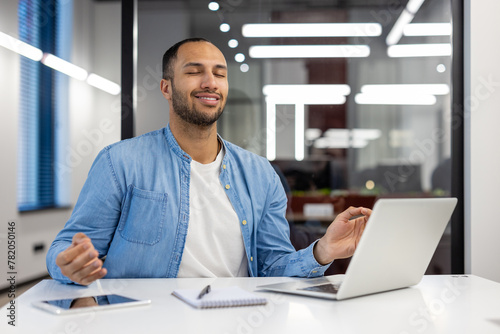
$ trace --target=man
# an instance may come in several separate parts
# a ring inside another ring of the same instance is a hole
[[[63,282],[86,285],[105,276],[112,278],[251,276],[297,276],[314,277],[322,275],[332,260],[352,256],[371,211],[364,208],[350,208],[338,216],[321,239],[308,247],[296,252],[290,242],[288,224],[285,218],[286,197],[279,178],[267,160],[221,139],[217,134],[216,121],[222,113],[228,95],[227,64],[221,51],[205,39],[189,39],[177,43],[166,52],[163,59],[163,77],[160,88],[169,105],[169,124],[166,128],[114,144],[103,149],[95,160],[71,217],[51,246],[47,256],[47,267],[52,277]],[[100,259],[106,255],[105,265]]]

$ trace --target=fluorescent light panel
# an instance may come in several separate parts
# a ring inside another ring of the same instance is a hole
[[[417,13],[424,1],[425,0],[409,0],[406,7],[406,10],[415,15]]]
[[[264,85],[263,90],[263,94],[267,96],[286,96],[306,94],[307,95],[339,95],[346,96],[351,93],[351,89],[349,85],[343,84],[307,84],[301,85],[286,84],[282,85]]]
[[[305,130],[305,139],[310,140],[314,140],[320,137],[321,137],[322,132],[321,129],[315,128],[310,128]]]
[[[28,44],[18,39],[4,33],[0,31],[0,45],[23,56],[36,61],[40,61],[43,56],[43,52],[39,49]]]
[[[408,94],[404,95],[400,94],[390,94],[384,95],[372,93],[369,94],[365,93],[359,93],[355,95],[355,101],[357,104],[376,105],[434,105],[436,102],[436,97],[433,95],[422,95]]]
[[[405,26],[410,23],[413,19],[415,14],[417,13],[424,1],[425,0],[409,0],[405,8],[389,33],[386,39],[386,45],[394,45],[398,43],[402,36]]]
[[[318,148],[347,148],[351,147],[356,148],[362,148],[368,145],[369,141],[377,139],[381,137],[382,132],[378,129],[329,129],[324,133],[324,137],[320,138],[315,141],[314,146]]]
[[[43,51],[5,33],[0,32],[0,45],[23,56],[36,61],[40,61],[45,65],[79,80],[83,80],[87,79],[87,83],[95,87],[114,95],[118,95],[121,91],[121,86],[95,74],[91,74],[87,77],[87,71],[79,67],[53,55],[48,53],[44,55]]]
[[[428,95],[445,95],[449,94],[450,90],[448,84],[374,84],[372,85],[363,85],[361,88],[361,93],[370,94],[379,94],[384,95],[395,94],[399,95],[400,94]]]
[[[441,43],[439,44],[409,44],[393,45],[389,46],[387,52],[389,57],[421,57],[444,56],[452,56],[452,47],[450,43]]]
[[[276,105],[270,101],[266,97],[266,120],[267,124],[266,133],[266,154],[268,161],[272,161],[276,159]]]
[[[273,23],[269,24],[244,24],[242,28],[242,35],[245,37],[363,37],[380,36],[382,32],[382,26],[378,23]]]
[[[347,139],[351,137],[356,139],[373,140],[380,138],[382,133],[379,129],[329,129],[325,131],[324,136],[329,138],[342,139]]]
[[[313,105],[340,105],[346,103],[346,97],[341,95],[325,96],[305,96],[269,96],[268,100],[275,104],[284,105],[294,105],[298,104]]]
[[[43,64],[54,69],[74,78],[82,81],[86,79],[88,74],[86,70],[64,60],[51,54],[46,53],[44,57],[41,61]]]
[[[304,104],[296,104],[295,107],[295,159],[298,161],[303,161],[305,152],[304,148],[305,144],[304,142],[305,120],[305,108]]]
[[[386,44],[389,45],[393,45],[398,43],[402,36],[405,26],[412,21],[414,16],[405,10],[403,10],[403,11],[395,23],[393,27],[389,33],[386,38]]]
[[[374,140],[380,138],[382,134],[381,130],[377,129],[352,129],[351,131],[353,138],[356,138],[368,140]]]
[[[351,147],[354,148],[363,148],[368,145],[369,141],[362,139],[347,139],[349,138],[343,139],[338,139],[326,137],[321,137],[314,142],[314,147],[321,149],[331,148],[346,149]]]
[[[370,54],[370,47],[367,45],[259,45],[249,47],[249,55],[253,58],[349,58],[368,57]]]
[[[263,88],[263,94],[267,96],[267,100],[275,104],[294,104],[317,105],[334,105],[343,104],[347,101],[345,96],[350,94],[351,90],[349,86],[344,84],[334,85],[312,85],[265,85]]]
[[[415,23],[413,24],[409,24],[404,27],[403,34],[405,36],[450,36],[452,33],[452,23]]]
[[[121,86],[111,81],[93,73],[92,73],[88,76],[87,81],[87,83],[110,94],[114,95],[118,95],[121,91]]]

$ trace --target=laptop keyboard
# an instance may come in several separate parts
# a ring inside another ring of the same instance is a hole
[[[322,285],[318,285],[305,288],[300,288],[299,290],[313,291],[318,292],[330,293],[335,294],[337,293],[340,286],[340,284],[320,284]]]

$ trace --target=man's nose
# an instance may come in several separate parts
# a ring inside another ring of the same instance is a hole
[[[213,73],[206,73],[203,77],[203,82],[202,80],[201,88],[205,89],[209,89],[213,90],[217,89],[217,84],[216,79]]]

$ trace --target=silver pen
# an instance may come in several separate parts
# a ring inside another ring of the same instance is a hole
[[[198,298],[199,299],[200,299],[211,291],[211,289],[210,285],[208,285],[199,293]]]

